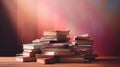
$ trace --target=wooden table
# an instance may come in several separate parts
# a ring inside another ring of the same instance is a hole
[[[17,62],[15,61],[15,57],[0,57],[0,67],[120,67],[120,57],[98,57],[96,61],[91,63],[62,63],[48,64],[45,65],[37,63],[38,62]]]

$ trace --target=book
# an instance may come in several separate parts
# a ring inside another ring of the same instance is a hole
[[[35,57],[31,57],[21,56],[17,56],[15,57],[16,61],[21,62],[35,62],[36,60],[36,58]]]
[[[45,48],[41,49],[42,52],[46,51],[50,51],[61,52],[70,52],[72,51],[68,48]]]
[[[41,53],[45,55],[49,55],[60,56],[69,56],[70,54],[70,56],[75,54],[72,52],[67,52],[55,51],[44,51]]]
[[[60,57],[59,58],[59,62],[64,63],[80,63],[91,62],[89,60],[83,57],[77,56],[62,56]]]
[[[35,57],[35,54],[39,54],[41,52],[23,52],[23,56],[31,57]]]
[[[32,52],[37,53],[41,53],[41,50],[39,49],[24,49],[23,52]]]
[[[77,40],[72,43],[78,45],[83,44],[81,45],[85,44],[89,44],[93,45],[94,43],[94,41],[92,40]]]
[[[48,44],[50,42],[46,40],[36,39],[31,42],[34,44],[42,44],[40,43],[44,44]]]
[[[62,39],[67,38],[67,35],[48,35],[41,37],[42,40],[42,38],[49,39],[54,38],[58,39]]]
[[[67,43],[54,43],[48,44],[51,46],[62,46],[69,45],[69,43],[65,42]]]
[[[40,49],[42,45],[46,45],[42,43],[37,44],[31,43],[27,44],[23,44],[23,49]]]
[[[56,56],[50,55],[40,54],[36,54],[36,58],[54,58]]]
[[[91,44],[76,44],[76,46],[83,48],[93,48],[93,45]]]
[[[41,41],[68,41],[68,38],[62,38],[64,39],[60,38],[41,38]]]
[[[45,46],[44,47],[43,45],[41,49],[48,48],[69,48],[69,45],[65,44],[67,45],[54,45],[56,44],[52,45],[54,44],[50,44]]]
[[[83,38],[91,38],[91,36],[90,35],[86,33],[87,34],[83,34],[75,36],[76,39],[77,37],[80,38],[78,37]]]
[[[57,31],[45,31],[43,32],[43,36],[50,36],[63,35],[69,35],[69,32],[71,31],[61,31],[57,30],[59,31],[55,30]]]
[[[56,59],[54,58],[37,58],[37,63],[44,64],[52,64],[56,62]]]

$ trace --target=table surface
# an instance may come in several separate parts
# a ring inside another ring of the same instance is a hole
[[[120,67],[120,57],[115,57],[111,56],[113,57],[98,57],[96,61],[91,63],[62,63],[48,64],[42,65],[44,64],[40,64],[36,62],[16,62],[15,57],[0,57],[0,67]]]

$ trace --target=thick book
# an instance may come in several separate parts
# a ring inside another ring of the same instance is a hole
[[[36,58],[54,58],[56,56],[50,55],[40,54],[36,54]]]
[[[69,39],[67,38],[41,38],[41,41],[67,41]]]
[[[89,44],[93,45],[94,43],[94,41],[92,40],[77,40],[71,43],[74,44],[81,45],[79,44],[84,45],[82,44],[86,45],[85,44],[87,45]]]
[[[86,48],[93,48],[93,44],[76,44],[77,47]]]
[[[57,51],[62,52],[68,52],[72,51],[68,48],[44,48],[40,50],[43,51],[54,51],[59,52]]]
[[[39,49],[24,49],[23,52],[29,52],[40,53],[42,51]]]
[[[34,44],[42,44],[40,43],[44,44],[48,44],[50,42],[46,40],[36,39],[31,42]]]
[[[43,34],[43,36],[50,36],[63,35],[69,35],[69,32],[71,31],[44,31]]]
[[[51,46],[62,46],[69,45],[69,43],[65,42],[67,43],[54,43],[48,44]]]
[[[35,62],[36,60],[36,58],[35,57],[31,57],[21,56],[17,56],[15,57],[16,61],[21,62]]]
[[[62,39],[67,38],[67,35],[48,35],[41,37],[42,40],[42,38],[49,39],[54,38],[58,39]]]
[[[23,52],[23,55],[29,57],[35,57],[35,54],[38,54],[42,52]]]
[[[68,44],[64,45],[58,44],[60,45],[56,44],[48,44],[50,45],[43,46],[42,49],[47,48],[69,48],[69,45]]]
[[[56,63],[56,59],[54,58],[37,58],[37,63],[44,64],[51,64]]]
[[[83,57],[77,56],[62,56],[60,57],[59,58],[59,62],[64,63],[82,63],[89,62],[91,61]]]
[[[23,49],[40,49],[41,47],[42,46],[45,44],[41,43],[37,44],[31,43],[29,44],[23,44]]]
[[[44,51],[41,53],[45,55],[49,55],[60,56],[70,56],[74,55],[74,52],[69,51],[69,52],[57,51]]]
[[[91,36],[90,35],[86,33],[87,34],[83,34],[75,36],[74,38],[91,38]]]

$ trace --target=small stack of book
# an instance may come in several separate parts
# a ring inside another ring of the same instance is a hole
[[[75,53],[75,55],[82,57],[84,57],[87,61],[92,62],[90,61],[94,61],[97,56],[96,54],[93,54],[93,47],[94,41],[90,38],[92,37],[87,34],[83,34],[85,35],[79,35],[75,36],[74,40],[71,45],[71,47]]]
[[[42,37],[39,39],[34,40],[31,42],[36,43],[42,42],[51,43],[55,43],[68,42],[70,38],[68,37],[69,33],[69,31],[44,31],[43,33],[43,37]]]
[[[51,62],[52,63],[60,62],[59,61],[60,56],[71,56],[75,54],[72,52],[71,53],[71,49],[69,47],[69,43],[52,43],[48,45],[43,47],[41,50],[41,54],[37,54],[36,59],[37,57],[37,62],[42,64],[46,64]],[[42,54],[42,58],[41,56]],[[44,57],[43,58],[43,56],[44,56]],[[49,62],[49,60],[50,60],[50,61]],[[42,61],[42,62],[41,63],[41,61]]]
[[[18,56],[16,56],[16,61],[23,62],[32,62],[36,61],[36,57],[35,56],[36,54],[40,54],[41,53],[41,49],[40,51],[41,47],[45,44],[40,43],[42,44],[39,43],[39,44],[28,43],[30,44],[23,44],[23,53],[22,54],[18,54]]]

